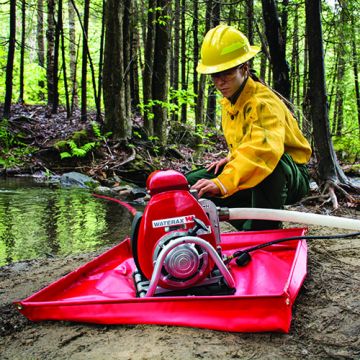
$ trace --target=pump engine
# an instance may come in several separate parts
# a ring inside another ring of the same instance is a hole
[[[225,287],[231,290],[234,286],[234,282],[230,273],[222,260],[220,241],[219,223],[216,206],[210,201],[205,199],[198,200],[195,194],[190,192],[187,180],[181,173],[171,170],[165,171],[156,171],[149,176],[146,186],[151,198],[143,213],[139,213],[134,217],[131,240],[133,256],[137,269],[134,278],[139,296],[150,296],[167,292],[217,284],[223,289]]]

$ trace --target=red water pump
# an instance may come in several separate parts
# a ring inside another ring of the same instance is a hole
[[[220,245],[220,233],[218,216],[216,206],[211,201],[204,199],[198,200],[195,194],[189,191],[189,185],[184,175],[171,169],[166,171],[156,171],[149,176],[146,186],[151,198],[143,213],[139,213],[134,217],[132,233],[132,251],[137,270],[134,276],[135,283],[140,296],[152,296],[157,293],[221,283],[230,289],[234,287],[234,282],[222,259]]]

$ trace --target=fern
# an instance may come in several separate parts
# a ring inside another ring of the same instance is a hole
[[[90,151],[99,145],[99,143],[97,142],[90,142],[83,145],[79,147],[73,140],[68,140],[67,143],[71,150],[71,152],[61,152],[60,155],[61,159],[73,157],[83,157],[87,155]]]

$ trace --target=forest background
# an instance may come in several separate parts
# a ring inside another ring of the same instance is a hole
[[[0,101],[3,101],[0,128],[0,166],[4,169],[12,168],[51,149],[57,152],[56,162],[65,164],[70,159],[88,158],[94,160],[102,147],[107,158],[96,171],[103,173],[108,169],[121,172],[121,166],[137,160],[134,150],[139,144],[145,146],[152,168],[162,166],[157,157],[174,155],[184,159],[184,152],[175,150],[182,144],[189,145],[191,162],[215,152],[221,122],[218,103],[219,95],[208,77],[195,73],[202,40],[207,30],[221,23],[232,25],[244,32],[252,43],[262,46],[262,52],[250,64],[258,76],[294,104],[293,111],[299,120],[299,124],[314,148],[313,175],[337,207],[336,191],[349,199],[348,192],[355,189],[340,165],[349,164],[355,169],[360,157],[360,105],[357,42],[359,38],[359,21],[360,5],[357,1],[283,0],[204,1],[168,0],[84,0],[11,0],[0,3]],[[44,132],[49,123],[58,130],[56,135],[43,135],[43,141],[36,141],[36,132]]]

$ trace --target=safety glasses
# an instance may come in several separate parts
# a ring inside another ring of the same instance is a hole
[[[220,80],[227,81],[232,80],[236,73],[237,69],[240,69],[246,64],[244,63],[240,65],[230,69],[216,73],[212,74],[211,75],[212,80]]]

